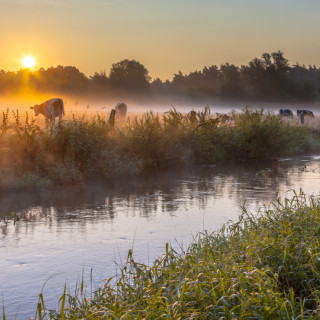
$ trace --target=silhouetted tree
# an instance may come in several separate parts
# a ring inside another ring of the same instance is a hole
[[[249,67],[242,68],[242,71],[247,78],[251,86],[253,95],[257,98],[261,98],[270,100],[278,98],[283,98],[287,95],[285,90],[291,86],[290,82],[286,74],[290,69],[288,61],[283,55],[282,51],[278,51],[270,54],[266,53],[262,54],[261,59],[255,58],[249,62]]]
[[[168,80],[167,80],[163,82],[160,78],[155,78],[151,83],[151,88],[154,94],[160,93],[161,94],[169,94],[171,90],[171,82]]]
[[[47,69],[41,69],[34,73],[37,80],[37,87],[43,90],[48,91],[52,90],[56,91],[71,92],[80,92],[86,89],[88,84],[88,78],[75,67],[73,66],[60,66],[55,67],[51,67]]]
[[[226,64],[220,66],[220,73],[222,82],[221,87],[221,94],[226,97],[235,98],[237,98],[241,96],[242,92],[242,87],[240,79],[240,72],[238,67],[232,64],[226,63]]]
[[[126,59],[112,65],[109,76],[104,72],[96,73],[88,78],[75,67],[71,66],[59,66],[46,69],[42,68],[32,73],[29,69],[21,69],[15,72],[7,72],[0,69],[0,92],[12,94],[27,90],[42,92],[61,92],[82,94],[89,91],[104,96],[115,95],[119,98],[119,94],[130,95],[150,93],[156,95],[175,94],[196,98],[205,98],[217,96],[224,98],[249,99],[257,99],[266,101],[275,100],[282,100],[311,101],[320,97],[320,69],[315,66],[306,67],[297,63],[291,67],[281,51],[269,53],[263,53],[260,58],[254,58],[246,65],[240,67],[228,63],[221,65],[220,68],[214,65],[185,74],[180,71],[174,76],[172,81],[163,81],[158,78],[152,82],[147,70],[139,61]]]
[[[174,74],[174,76],[172,82],[172,88],[175,93],[185,93],[187,87],[187,83],[186,76],[183,75],[181,71],[179,71],[178,74]]]
[[[142,64],[135,60],[130,60],[126,59],[112,65],[109,76],[110,83],[112,86],[119,87],[133,91],[143,91],[149,89],[150,85],[150,78],[148,70]]]
[[[197,71],[191,72],[187,75],[183,75],[181,71],[177,74],[175,74],[172,83],[172,87],[175,93],[183,93],[193,97],[204,97],[211,96],[215,95],[219,85],[218,80],[219,82],[219,71],[216,66],[212,66],[208,68],[206,67],[201,71]]]
[[[215,65],[213,65],[209,67],[204,67],[202,71],[203,76],[205,80],[209,87],[217,88],[219,84],[220,74],[219,68]]]

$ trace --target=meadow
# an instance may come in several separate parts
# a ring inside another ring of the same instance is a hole
[[[109,115],[98,113],[90,116],[86,114],[70,114],[61,123],[47,130],[42,122],[27,114],[8,110],[2,114],[2,121],[0,125],[0,188],[48,187],[59,184],[72,184],[95,179],[109,179],[124,176],[143,175],[168,168],[219,163],[238,160],[274,158],[320,151],[320,127],[317,119],[300,126],[298,120],[287,120],[262,109],[251,109],[247,107],[241,112],[232,112],[233,121],[228,123],[222,115],[211,114],[208,107],[199,112],[184,114],[172,109],[162,114],[148,113],[132,115],[125,121],[116,120],[114,129],[109,124]]]

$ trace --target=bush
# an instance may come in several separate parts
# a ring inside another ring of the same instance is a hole
[[[297,154],[304,152],[309,152],[320,147],[319,142],[312,139],[313,134],[309,128],[304,126],[294,126],[289,123],[284,121],[280,116],[267,112],[262,109],[259,110],[246,107],[241,114],[233,112],[234,126],[226,133],[227,137],[229,154],[231,154],[235,157],[247,159],[254,159],[273,158]]]

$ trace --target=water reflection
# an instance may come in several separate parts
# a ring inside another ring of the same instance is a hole
[[[83,185],[76,187],[59,187],[35,191],[19,192],[0,192],[0,219],[4,219],[7,213],[18,213],[25,221],[45,221],[49,222],[54,219],[65,222],[88,218],[95,219],[114,219],[118,211],[126,211],[127,215],[150,217],[160,210],[172,214],[176,211],[196,205],[203,210],[211,198],[227,197],[236,201],[238,205],[242,205],[244,200],[255,200],[258,194],[261,200],[274,200],[275,191],[282,185],[290,186],[292,182],[292,177],[299,180],[301,176],[310,170],[314,173],[319,171],[319,163],[311,158],[307,161],[300,159],[281,161],[257,162],[259,161],[241,162],[224,165],[196,167],[188,170],[172,171],[150,177],[142,178],[119,179],[118,181],[109,181],[103,184]]]
[[[214,230],[230,219],[237,219],[243,204],[254,213],[258,208],[275,200],[277,189],[282,196],[289,195],[288,190],[301,188],[308,194],[319,193],[320,157],[316,156],[275,161],[257,162],[242,162],[167,172],[150,177],[124,179],[97,184],[23,192],[0,192],[0,271],[0,290],[3,294],[7,317],[10,318],[25,319],[34,315],[38,295],[44,283],[52,275],[44,290],[46,301],[56,302],[65,282],[72,288],[84,272],[85,279],[90,280],[93,272],[96,286],[104,278],[115,274],[115,261],[120,264],[125,260],[128,249],[134,248],[134,255],[138,260],[148,263],[162,253],[166,242],[176,243],[179,247],[187,246],[194,234],[205,229]],[[3,223],[6,214],[14,212],[22,218],[18,223]]]

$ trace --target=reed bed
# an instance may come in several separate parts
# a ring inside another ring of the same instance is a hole
[[[320,148],[320,126],[315,123],[301,126],[287,121],[278,116],[260,109],[251,109],[247,107],[240,113],[232,112],[233,121],[226,122],[222,115],[211,115],[209,107],[197,113],[183,114],[172,109],[162,114],[147,113],[140,115],[130,115],[125,122],[117,118],[114,129],[109,125],[107,113],[66,115],[65,119],[54,127],[46,129],[44,124],[33,118],[28,113],[22,114],[16,111],[3,112],[0,128],[0,188],[19,187],[46,187],[58,184],[71,184],[95,178],[106,179],[125,176],[146,174],[167,168],[231,161],[242,159],[259,159],[280,157],[310,152],[318,152]]]
[[[278,200],[271,206],[262,210],[262,214],[251,214],[244,209],[238,221],[228,223],[218,231],[212,233],[204,232],[199,234],[185,251],[178,252],[167,244],[164,254],[150,266],[135,261],[131,250],[119,277],[105,280],[103,287],[98,289],[89,298],[84,295],[83,282],[73,295],[64,290],[59,302],[59,310],[50,310],[46,308],[44,297],[40,293],[37,311],[37,319],[184,319],[320,319],[320,248],[319,244],[320,202],[316,197],[308,198],[301,192],[290,199]]]

